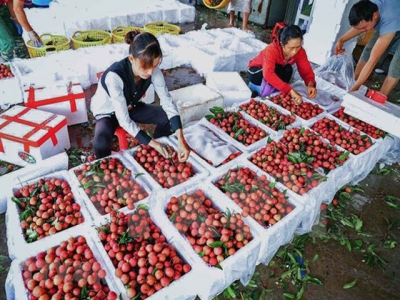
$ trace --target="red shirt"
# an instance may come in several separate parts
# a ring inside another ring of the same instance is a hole
[[[280,45],[279,41],[275,39],[272,43],[268,45],[265,49],[260,52],[260,54],[250,61],[248,65],[250,67],[262,67],[263,71],[263,78],[271,85],[280,91],[284,93],[289,93],[292,88],[291,88],[290,84],[286,83],[279,78],[275,72],[275,65],[277,64],[284,65],[288,64],[292,65],[296,62],[299,73],[301,77],[304,81],[306,86],[311,82],[316,86],[315,75],[309,62],[304,48],[301,47],[299,51],[291,58],[287,61],[285,60],[282,48]]]
[[[8,2],[10,0],[0,0],[0,6]]]

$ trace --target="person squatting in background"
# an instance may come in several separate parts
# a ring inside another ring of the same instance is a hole
[[[400,38],[400,2],[397,0],[361,0],[352,6],[349,13],[349,22],[352,28],[339,38],[334,50],[336,55],[345,51],[343,44],[349,40],[359,35],[372,29],[376,30],[374,35],[364,48],[355,70],[355,77],[356,81],[354,85],[349,91],[357,91],[368,78],[377,63],[381,58],[386,56],[391,48]],[[398,43],[393,57],[390,63],[388,73],[380,90],[381,93],[387,96],[392,91],[399,81],[400,75],[400,43]]]
[[[28,58],[30,57],[24,41],[22,37],[22,28],[27,32],[32,43],[36,47],[42,46],[42,43],[39,37],[29,23],[24,10],[24,0],[0,0],[0,55],[5,61],[9,61],[15,57],[22,58]]]
[[[228,6],[227,10],[229,14],[229,22],[228,27],[233,27],[234,25],[235,15],[235,11],[238,11],[243,13],[242,31],[243,30],[247,32],[252,32],[248,27],[248,21],[251,11],[252,5],[252,1],[250,0],[231,0]]]
[[[302,104],[302,96],[293,89],[289,83],[293,73],[292,65],[296,63],[299,73],[307,88],[308,98],[312,99],[317,95],[315,76],[305,51],[302,46],[303,36],[301,29],[296,25],[289,25],[280,29],[276,38],[263,50],[253,59],[248,63],[248,77],[250,82],[257,86],[261,86],[261,96],[264,97],[269,95],[278,90],[283,93],[290,94],[296,104]]]
[[[101,76],[98,88],[91,101],[91,109],[97,121],[95,128],[94,147],[96,158],[102,158],[111,155],[111,142],[116,129],[119,125],[127,132],[143,144],[148,144],[166,158],[172,157],[171,148],[166,146],[147,135],[135,122],[146,124],[156,124],[154,138],[171,135],[171,130],[176,131],[178,139],[178,158],[182,163],[188,159],[190,150],[183,135],[181,120],[176,107],[167,89],[163,74],[159,68],[162,58],[162,52],[158,41],[155,36],[147,32],[131,31],[126,34],[125,40],[129,45],[129,56],[118,62],[113,63]],[[154,85],[155,91],[159,97],[161,105],[149,104],[140,101],[151,83]]]

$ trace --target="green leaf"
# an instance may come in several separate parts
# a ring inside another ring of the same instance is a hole
[[[315,277],[309,277],[308,280],[309,282],[319,285],[323,285],[322,281],[319,279]]]
[[[215,242],[209,244],[209,245],[211,248],[215,248],[222,247],[224,243],[224,242],[219,241],[215,241]]]
[[[92,180],[88,182],[82,186],[84,190],[85,189],[86,189],[93,185],[97,184],[98,183]]]
[[[361,220],[358,218],[355,225],[355,230],[358,231],[361,229],[363,224],[362,220]]]
[[[231,298],[236,298],[236,295],[232,289],[231,286],[229,286],[225,289],[227,293],[228,293]]]
[[[136,210],[143,209],[147,211],[148,211],[148,206],[145,204],[140,204],[136,206]]]
[[[135,179],[141,176],[145,175],[145,173],[136,173],[134,176]]]
[[[350,153],[351,152],[348,151],[344,152],[340,157],[339,155],[339,160],[343,161],[346,160]]]
[[[158,269],[159,269],[157,265],[156,265],[152,272],[153,277]]]
[[[175,221],[176,217],[176,212],[175,212],[172,214],[171,215],[169,218],[170,221],[173,222]]]
[[[283,293],[283,296],[287,299],[294,299],[295,297],[296,296],[290,293]]]
[[[271,143],[273,141],[270,136],[268,136],[267,141],[267,143]]]
[[[353,285],[354,287],[357,281],[357,279],[355,279],[355,280],[349,283],[343,285],[343,289],[349,289],[353,287]]]
[[[318,259],[319,255],[317,254],[315,254],[313,259],[312,262],[314,262]]]
[[[305,132],[305,129],[306,128],[302,127],[299,132],[300,136],[301,135]]]
[[[293,263],[296,263],[296,260],[292,254],[288,252],[287,254]]]
[[[240,128],[235,134],[234,138],[236,139],[237,137],[245,132],[244,128]]]
[[[219,264],[218,264],[213,267],[223,270],[222,266]]]
[[[216,117],[213,115],[206,115],[205,118],[209,121],[214,118]]]
[[[81,290],[80,299],[87,299],[88,295],[88,291],[86,286],[84,286]]]
[[[11,200],[15,203],[21,208],[22,203],[20,199],[15,197],[11,197]]]
[[[268,185],[271,189],[275,188],[275,187],[277,183],[278,182],[270,182],[272,183],[268,183],[270,184]]]

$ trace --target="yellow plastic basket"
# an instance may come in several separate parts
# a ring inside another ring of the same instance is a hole
[[[138,30],[140,32],[144,32],[145,30],[144,28],[140,27],[136,27],[132,26],[128,27],[124,26],[119,26],[112,30],[112,39],[113,43],[119,43],[124,42],[125,35],[129,32],[134,30]]]
[[[218,0],[203,0],[204,5],[209,8],[212,9],[221,9],[227,7],[231,0],[222,0],[221,2]]]
[[[43,46],[39,48],[33,46],[31,41],[27,41],[26,44],[29,54],[31,58],[44,56],[48,53],[55,52],[53,51],[58,51],[69,50],[70,48],[70,39],[64,36],[47,34],[42,34],[44,35],[39,36],[43,43]]]
[[[165,23],[161,21],[159,21],[152,23],[148,23],[144,25],[144,29],[154,34],[154,35],[167,33],[176,35],[180,34],[181,30],[181,28],[179,26],[167,23]]]
[[[106,31],[102,30],[89,30],[87,31],[76,31],[73,35],[71,39],[73,43],[74,49],[76,49],[84,47],[89,47],[93,46],[111,44],[112,40],[112,34]]]

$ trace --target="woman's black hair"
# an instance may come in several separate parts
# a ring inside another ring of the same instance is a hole
[[[373,15],[373,13],[378,11],[378,6],[374,3],[368,0],[361,0],[353,5],[350,10],[348,18],[349,20],[350,26],[354,27],[358,25],[361,21],[368,21],[366,22],[372,21]]]
[[[162,51],[159,43],[157,39],[153,34],[146,32],[141,32],[137,30],[128,32],[125,36],[125,42],[130,45],[129,52],[134,58],[140,59],[143,68],[152,68],[155,59],[162,56]]]
[[[301,38],[299,39],[303,40],[303,34],[299,26],[291,24],[292,25],[288,25],[278,31],[278,38],[280,43],[284,46],[288,43],[289,40],[294,39]]]

